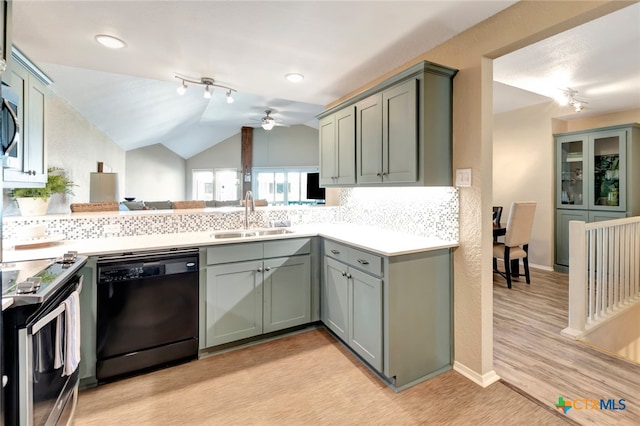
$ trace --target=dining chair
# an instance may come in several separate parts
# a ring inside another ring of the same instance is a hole
[[[493,220],[494,224],[499,225],[503,209],[503,207],[501,206],[493,206],[492,210],[493,212]]]
[[[512,276],[518,277],[519,273],[519,259],[523,260],[526,282],[530,285],[530,276],[528,258],[528,247],[531,234],[536,204],[533,200],[525,202],[512,202],[506,227],[506,233],[504,237],[504,242],[493,242],[493,257],[494,271],[498,273],[506,278],[508,288],[512,288]],[[504,262],[505,272],[503,273],[497,269],[497,259],[502,259]]]

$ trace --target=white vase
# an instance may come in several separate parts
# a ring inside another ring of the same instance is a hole
[[[22,216],[41,216],[46,215],[50,200],[50,198],[42,199],[44,198],[19,197],[15,197]]]

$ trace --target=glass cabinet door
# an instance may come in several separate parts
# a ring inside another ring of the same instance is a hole
[[[588,159],[586,151],[586,144],[587,140],[586,135],[577,135],[558,138],[557,151],[558,165],[556,191],[556,205],[560,208],[567,208],[586,209],[588,204],[588,194],[585,184],[585,171],[588,166]]]
[[[624,131],[614,131],[612,132],[600,132],[590,137],[590,157],[591,161],[590,174],[590,180],[592,184],[590,188],[590,208],[608,210],[625,210],[625,196],[626,184],[625,156],[626,140]]]

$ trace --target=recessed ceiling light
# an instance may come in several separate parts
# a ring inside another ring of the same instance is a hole
[[[296,83],[301,81],[305,78],[304,77],[302,74],[298,73],[288,73],[290,74],[286,74],[285,77],[288,81]]]
[[[113,36],[101,34],[95,36],[95,40],[99,43],[106,47],[113,49],[120,49],[126,46],[125,42]]]

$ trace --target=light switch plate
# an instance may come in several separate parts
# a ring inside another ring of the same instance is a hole
[[[471,168],[468,168],[464,169],[456,169],[456,181],[455,186],[460,187],[469,187],[471,186],[472,176],[472,170]]]

